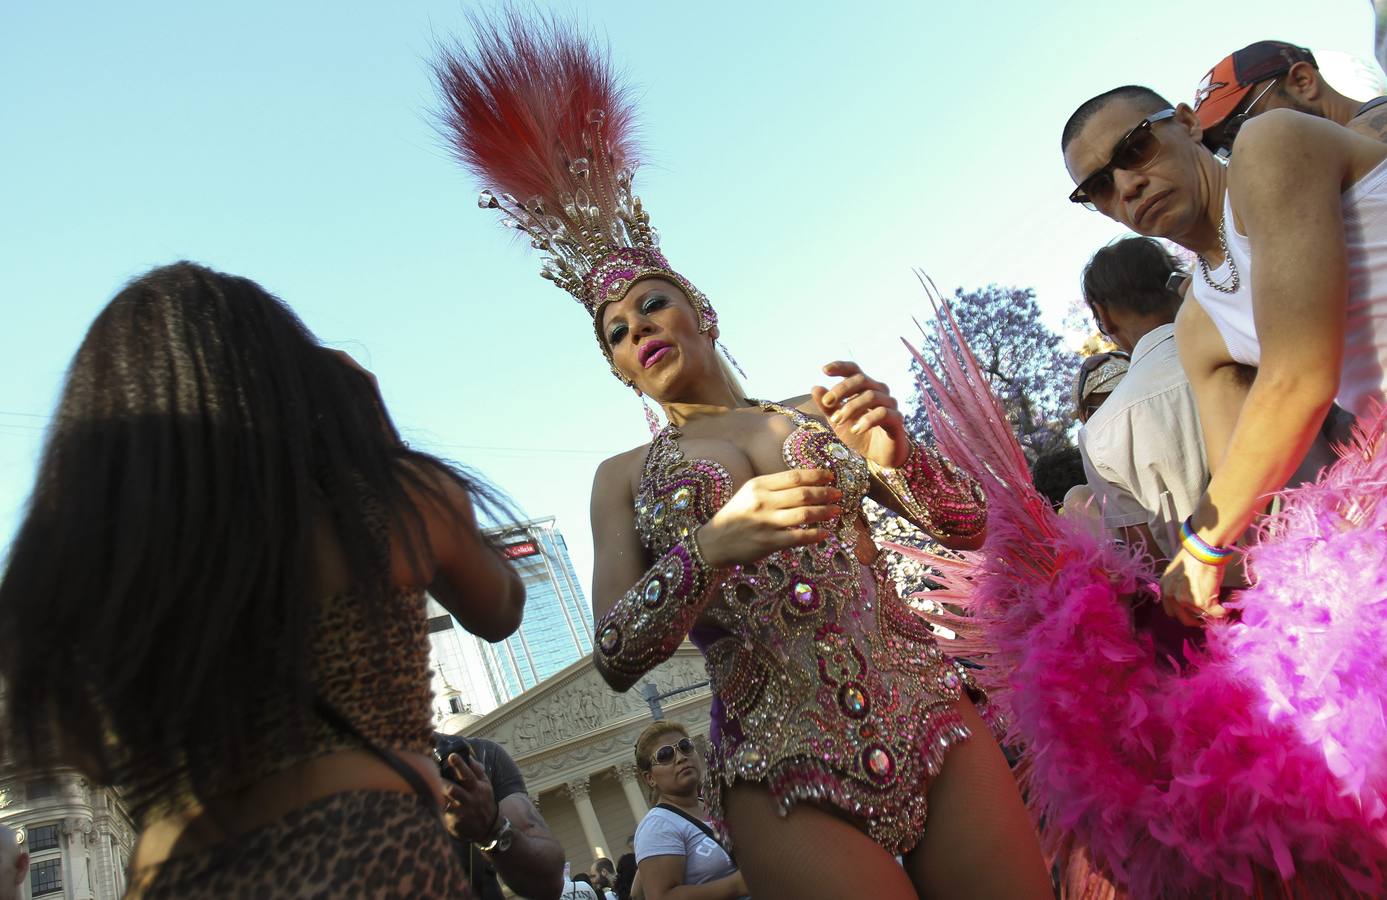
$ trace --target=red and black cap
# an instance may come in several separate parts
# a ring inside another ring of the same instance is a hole
[[[1255,84],[1286,73],[1297,62],[1306,62],[1318,68],[1311,50],[1296,45],[1277,41],[1259,41],[1237,51],[1222,60],[1208,72],[1199,85],[1192,105],[1203,128],[1209,130],[1229,117]]]

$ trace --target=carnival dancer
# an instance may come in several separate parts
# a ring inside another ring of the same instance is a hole
[[[1381,441],[1382,417],[1364,424],[1348,452],[1318,481],[1283,493],[1283,505],[1246,556],[1255,584],[1228,602],[1242,619],[1170,638],[1171,621],[1155,605],[1149,556],[1122,542],[1098,539],[1081,524],[1059,516],[1031,485],[1025,458],[957,328],[946,314],[940,327],[942,359],[925,362],[932,429],[942,450],[977,472],[991,499],[988,540],[981,553],[943,560],[903,547],[908,555],[925,557],[947,589],[930,597],[965,614],[935,613],[929,617],[959,634],[955,646],[982,665],[979,676],[1012,724],[1011,738],[1022,748],[1023,787],[1067,897],[1090,898],[1380,897],[1387,868],[1387,728],[1383,704],[1387,689],[1387,539],[1387,442]]]
[[[748,399],[717,354],[718,320],[711,303],[662,255],[643,204],[633,192],[633,112],[601,53],[565,26],[530,24],[511,14],[501,25],[479,23],[475,47],[445,51],[437,67],[446,103],[445,119],[461,161],[487,184],[480,206],[499,210],[549,256],[543,273],[583,304],[610,369],[622,383],[660,404],[670,420],[649,443],[603,462],[593,483],[595,664],[611,686],[625,691],[690,636],[703,651],[715,695],[707,789],[710,814],[724,823],[753,896],[909,898],[920,895],[1025,898],[1050,896],[1050,884],[1011,772],[988,730],[986,700],[936,644],[928,628],[895,593],[859,513],[867,495],[887,504],[950,547],[975,547],[984,535],[985,505],[975,482],[930,448],[911,444],[888,388],[845,360],[823,367],[841,382],[778,404]],[[745,197],[744,214],[774,216]]]

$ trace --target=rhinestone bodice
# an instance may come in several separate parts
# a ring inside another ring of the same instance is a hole
[[[652,441],[636,501],[636,527],[645,548],[656,557],[714,515],[732,496],[732,478],[725,467],[712,459],[686,459],[677,442],[682,433],[672,424],[661,430]],[[782,443],[782,456],[787,468],[822,468],[834,471],[836,487],[844,493],[840,507],[848,512],[835,525],[835,530],[849,545],[856,539],[860,505],[870,489],[870,476],[865,459],[841,443],[828,427],[801,412],[773,403],[761,402],[762,409],[788,416],[797,427]]]
[[[787,468],[831,468],[846,511],[828,539],[815,545],[778,551],[754,563],[723,571],[717,591],[691,635],[703,652],[714,694],[708,798],[715,817],[721,807],[721,789],[741,780],[765,783],[787,811],[796,802],[811,800],[835,806],[862,822],[871,836],[893,852],[905,852],[919,840],[925,820],[927,787],[950,745],[968,736],[955,708],[967,676],[938,648],[928,626],[898,596],[882,565],[862,566],[855,554],[860,505],[871,487],[867,463],[817,420],[772,403],[762,408],[789,416],[797,426],[781,446]],[[650,554],[658,555],[708,520],[730,498],[732,478],[720,463],[683,457],[674,428],[667,428],[653,440],[636,503],[637,530]]]

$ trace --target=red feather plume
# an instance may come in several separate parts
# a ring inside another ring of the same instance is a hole
[[[590,115],[599,110],[606,116],[600,129],[606,155],[592,168],[612,178],[623,168],[636,168],[638,151],[632,135],[633,111],[626,89],[617,82],[607,54],[570,27],[548,18],[529,20],[510,10],[496,21],[473,17],[474,45],[442,47],[433,67],[443,93],[441,127],[457,159],[490,189],[511,194],[523,203],[540,196],[552,208],[563,196],[587,187],[606,216],[614,213],[615,187],[579,178],[569,169],[572,162],[599,152],[586,144],[594,130]]]

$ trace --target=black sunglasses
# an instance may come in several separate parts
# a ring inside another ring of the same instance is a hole
[[[1118,141],[1107,164],[1085,178],[1069,196],[1070,201],[1081,204],[1092,211],[1097,209],[1096,204],[1109,198],[1115,188],[1113,173],[1117,168],[1132,171],[1142,169],[1151,163],[1159,153],[1160,141],[1152,132],[1152,126],[1161,121],[1174,117],[1176,113],[1174,109],[1168,108],[1146,117]]]
[[[676,759],[676,751],[687,758],[692,757],[694,750],[694,745],[690,739],[686,737],[680,739],[677,743],[664,745],[655,750],[652,756],[652,763],[659,765],[669,765]]]

